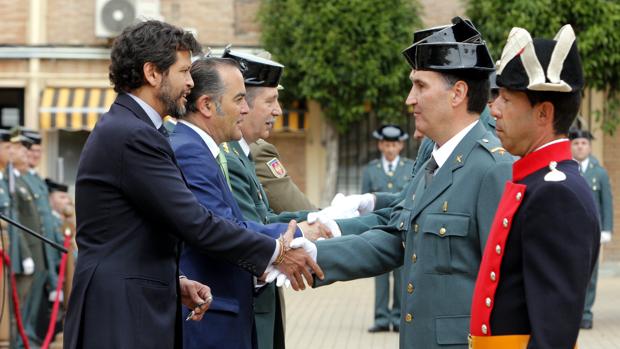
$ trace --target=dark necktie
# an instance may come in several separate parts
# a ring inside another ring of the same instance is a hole
[[[169,137],[169,133],[168,132],[164,125],[162,124],[158,129],[158,130],[161,134],[167,138]]]
[[[434,174],[438,167],[438,165],[435,160],[432,154],[430,159],[425,167],[425,188],[427,188],[432,182],[434,175]]]
[[[392,163],[389,163],[388,166],[388,171],[390,174],[393,170],[393,166]]]

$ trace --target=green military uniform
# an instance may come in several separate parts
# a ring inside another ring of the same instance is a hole
[[[386,172],[381,159],[376,159],[371,161],[364,170],[362,178],[362,193],[387,192],[398,193],[404,189],[412,176],[414,162],[410,159],[406,158],[399,158],[393,171]],[[375,278],[375,296],[374,327],[378,329],[381,328],[388,328],[391,324],[396,330],[400,322],[400,302],[401,280],[401,269],[397,268],[392,273],[394,281],[392,297],[393,301],[391,311],[389,306],[390,292],[390,273],[383,274]]]
[[[262,185],[269,201],[271,209],[277,213],[288,211],[313,210],[317,209],[291,179],[281,161],[279,153],[274,145],[264,140],[261,139],[250,145],[251,152],[256,169],[256,174]]]
[[[334,239],[317,242],[318,254],[317,261],[325,273],[325,280],[315,279],[315,285],[320,286],[335,282],[382,274],[403,264],[403,288],[401,296],[400,348],[467,348],[467,339],[472,293],[484,245],[505,183],[511,176],[512,157],[502,149],[496,137],[478,122],[459,143],[443,165],[436,172],[430,185],[425,189],[425,171],[419,172],[406,188],[403,201],[391,211],[389,224],[371,230],[359,235],[349,235]]]
[[[580,171],[592,190],[597,208],[599,209],[601,231],[613,232],[613,212],[612,193],[609,178],[606,170],[600,164],[597,158],[590,155],[586,171],[584,172],[580,165]],[[583,319],[592,322],[593,318],[592,309],[595,299],[598,274],[598,262],[593,271],[591,279],[587,290],[584,310]]]
[[[29,324],[38,338],[44,338],[49,323],[48,308],[49,302],[48,297],[49,293],[55,290],[58,282],[58,268],[61,257],[57,250],[48,244],[43,243],[39,241],[43,248],[45,261],[44,263],[45,279],[41,281],[37,280],[40,270],[35,269],[35,281],[31,297],[40,297],[37,299],[31,299],[29,311]],[[52,212],[49,200],[48,186],[34,170],[30,170],[22,176],[24,181],[28,184],[33,196],[41,222],[40,234],[53,241],[58,242],[62,245],[62,238],[57,221]],[[37,265],[35,261],[35,268]]]
[[[262,224],[288,222],[292,219],[305,220],[308,212],[293,213],[287,212],[276,214],[269,208],[269,201],[256,175],[254,162],[246,156],[239,142],[222,143],[220,147],[226,157],[232,192],[245,218]],[[254,309],[259,349],[274,348],[282,348],[284,344],[284,304],[282,294],[272,282],[255,299]],[[274,338],[282,339],[280,343],[274,343]]]

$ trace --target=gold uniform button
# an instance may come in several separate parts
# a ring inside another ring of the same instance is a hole
[[[411,313],[407,313],[405,317],[405,321],[407,322],[411,322],[413,319],[413,317]]]
[[[417,233],[418,233],[419,229],[419,225],[417,223],[415,224],[414,225],[414,232]]]
[[[444,236],[446,234],[446,230],[445,227],[441,227],[443,228],[440,228],[439,233],[440,236]]]
[[[502,222],[503,227],[506,228],[508,227],[508,219],[506,218],[504,218]]]
[[[412,259],[413,263],[416,263],[417,261],[417,256],[415,253],[412,255]]]
[[[496,281],[496,273],[493,271],[490,272],[490,277],[491,281]]]
[[[516,194],[516,199],[517,201],[521,200],[522,196],[522,194],[523,193],[519,192]]]
[[[414,285],[413,287],[412,283],[408,283],[407,288],[407,292],[410,294],[412,294],[414,290]]]
[[[486,324],[483,324],[481,327],[482,333],[486,335],[488,332],[488,328]]]
[[[497,255],[501,255],[501,247],[498,243],[495,248],[495,251]]]
[[[485,304],[489,309],[491,306],[492,302],[490,297],[487,297],[485,300]]]
[[[387,187],[388,185],[388,189],[389,187],[390,189],[394,186],[393,185],[392,183],[388,183]]]

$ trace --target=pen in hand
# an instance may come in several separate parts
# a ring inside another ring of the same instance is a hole
[[[214,297],[210,296],[206,299],[206,301],[197,305],[196,307],[201,307],[212,302],[213,298]],[[192,310],[188,315],[185,320],[185,321],[189,321],[195,314],[195,310]]]

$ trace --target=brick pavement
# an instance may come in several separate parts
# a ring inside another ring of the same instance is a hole
[[[372,279],[363,279],[295,293],[292,289],[285,290],[287,318],[287,348],[292,349],[321,348],[356,349],[398,348],[398,335],[394,333],[369,334],[365,331],[373,322],[374,283]],[[620,349],[620,264],[604,264],[600,273],[598,294],[594,310],[594,329],[580,332],[579,349]]]

